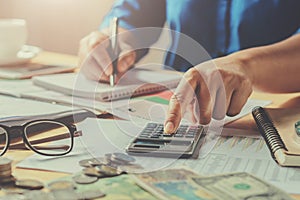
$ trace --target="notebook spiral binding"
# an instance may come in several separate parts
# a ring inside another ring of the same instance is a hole
[[[284,149],[287,150],[277,130],[267,112],[261,107],[256,107],[252,110],[252,114],[255,120],[260,133],[263,137],[264,138],[271,153],[273,158],[276,160],[275,156],[274,155],[275,152],[280,149]]]

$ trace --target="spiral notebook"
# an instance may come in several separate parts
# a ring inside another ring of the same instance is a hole
[[[256,122],[259,131],[265,140],[268,147],[274,159],[282,166],[300,166],[300,136],[298,136],[295,130],[295,123],[300,120],[300,108],[279,108],[275,109],[267,108],[257,107],[253,109],[252,114]]]
[[[133,68],[122,76],[115,86],[111,87],[108,83],[104,83],[95,81],[88,80],[83,74],[79,73],[53,74],[55,75],[36,76],[32,79],[34,84],[45,88],[51,90],[69,95],[70,95],[103,101],[108,101],[125,98],[153,93],[169,89],[175,88],[178,84],[183,74],[176,72],[163,70],[155,71],[144,69]]]

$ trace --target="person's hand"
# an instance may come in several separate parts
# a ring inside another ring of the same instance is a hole
[[[79,53],[79,65],[83,73],[88,79],[109,82],[109,76],[113,73],[112,59],[107,49],[109,48],[110,44],[109,36],[107,34],[97,31],[95,31],[85,37],[80,41]],[[126,42],[126,34],[121,34],[126,31],[119,27],[119,36],[121,35],[123,36],[118,38],[118,45],[120,50],[120,54],[118,60],[117,70],[118,72],[117,79],[131,67],[134,65],[136,58],[136,53]]]
[[[244,63],[230,56],[220,58],[197,65],[186,72],[170,100],[168,113],[167,114],[167,118],[165,122],[165,133],[173,133],[178,127],[182,118],[186,114],[192,115],[191,116],[192,123],[199,123],[205,125],[210,123],[211,118],[218,119],[223,119],[226,115],[231,116],[237,115],[241,110],[252,92],[252,83],[250,75],[246,72]]]

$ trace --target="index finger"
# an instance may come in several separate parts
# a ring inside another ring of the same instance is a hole
[[[178,127],[183,116],[185,111],[186,111],[187,107],[193,100],[195,96],[195,91],[197,90],[198,80],[199,73],[193,67],[192,69],[185,73],[178,86],[171,98],[169,104],[169,108],[167,114],[167,118],[165,122],[165,132],[168,133],[173,133]]]

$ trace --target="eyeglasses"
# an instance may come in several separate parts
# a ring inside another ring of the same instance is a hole
[[[0,156],[4,155],[8,149],[13,149],[26,150],[30,149],[35,152],[42,155],[49,156],[60,156],[68,154],[72,150],[74,143],[74,137],[82,136],[82,132],[77,130],[75,125],[68,120],[66,122],[67,116],[72,117],[72,122],[74,122],[74,119],[80,119],[73,114],[75,113],[66,112],[61,112],[63,113],[58,113],[60,117],[58,119],[40,119],[29,121],[27,117],[26,122],[20,125],[6,125],[13,121],[15,123],[16,120],[7,120],[5,125],[1,120],[0,125]],[[96,116],[89,111],[84,110],[86,111],[78,113],[81,115],[80,120],[76,121],[77,122],[81,121],[87,117]],[[83,114],[86,117],[82,117]],[[52,114],[57,116],[57,114]]]

